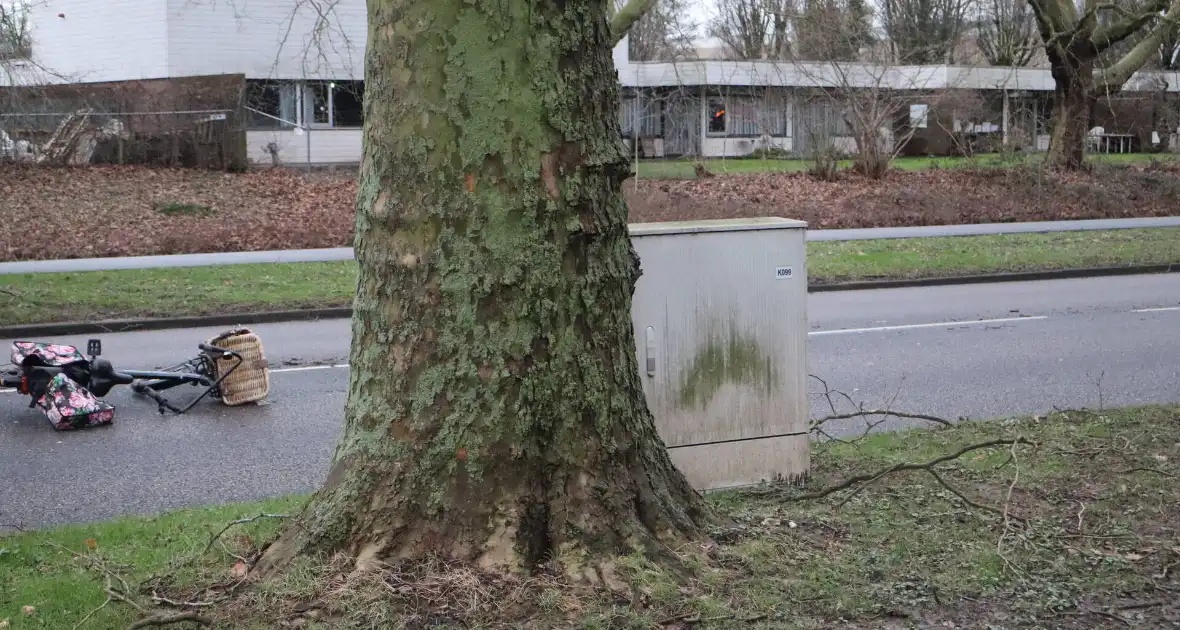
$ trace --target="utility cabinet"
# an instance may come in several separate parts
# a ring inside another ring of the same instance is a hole
[[[807,376],[807,288],[805,222],[780,218],[636,224],[629,226],[633,245],[640,258],[642,274],[636,286],[632,311],[640,373],[647,401],[673,462],[698,490],[704,491],[800,477],[809,467]]]

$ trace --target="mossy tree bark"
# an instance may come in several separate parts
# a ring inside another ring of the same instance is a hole
[[[371,561],[438,556],[496,569],[529,570],[551,559],[593,581],[604,557],[634,551],[656,553],[669,544],[701,537],[717,517],[671,463],[643,397],[629,312],[639,264],[630,243],[621,185],[630,169],[618,128],[618,80],[610,52],[614,39],[603,0],[479,0],[457,1],[369,0],[363,165],[360,172],[355,247],[360,269],[353,321],[350,388],[343,430],[327,480],[262,556],[254,572],[270,576],[298,555],[347,553],[363,566]]]
[[[1055,83],[1051,136],[1046,166],[1074,171],[1084,167],[1085,144],[1096,99],[1102,95],[1118,92],[1158,51],[1162,38],[1172,30],[1180,15],[1180,0],[1148,0],[1145,5],[1134,10],[1097,0],[1085,0],[1080,9],[1074,0],[1027,0],[1035,16]],[[1095,67],[1100,55],[1133,36],[1138,40],[1134,47],[1112,63],[1100,69]]]

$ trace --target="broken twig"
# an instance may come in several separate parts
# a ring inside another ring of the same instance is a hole
[[[939,464],[959,458],[968,453],[982,449],[999,446],[1014,446],[1018,444],[1034,445],[1024,437],[1012,439],[998,439],[967,446],[954,453],[942,456],[925,463],[913,463],[907,462],[899,463],[874,473],[853,476],[840,483],[816,492],[785,498],[786,501],[799,501],[819,499],[862,483],[870,482],[892,473],[919,470],[929,471]]]

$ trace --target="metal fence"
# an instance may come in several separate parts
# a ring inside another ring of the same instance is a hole
[[[0,159],[39,164],[146,164],[171,167],[193,167],[230,170],[244,163],[245,141],[244,130],[233,110],[215,109],[168,111],[116,112],[84,108],[74,111],[0,111]]]

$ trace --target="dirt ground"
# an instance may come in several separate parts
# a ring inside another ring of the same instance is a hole
[[[139,167],[46,168],[8,165],[0,168],[0,241],[0,261],[350,246],[354,215],[354,172],[305,172],[281,169],[235,174]],[[815,229],[1159,216],[1176,215],[1180,189],[1180,167],[1161,165],[1101,166],[1091,173],[1075,175],[1047,174],[1033,168],[949,169],[893,173],[881,182],[846,174],[831,182],[818,181],[803,173],[730,175],[698,180],[628,180],[624,186],[633,222],[643,222],[765,216],[779,216],[807,221]]]

